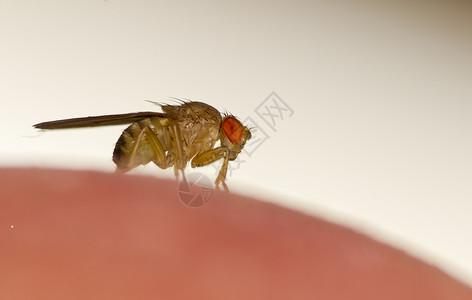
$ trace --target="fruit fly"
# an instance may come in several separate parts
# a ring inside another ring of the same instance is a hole
[[[113,154],[113,162],[117,165],[117,172],[126,172],[140,165],[145,165],[152,161],[163,170],[173,166],[177,180],[180,170],[185,181],[184,169],[190,160],[192,168],[206,166],[223,158],[223,163],[215,182],[217,189],[220,184],[228,191],[225,181],[229,161],[235,160],[247,141],[251,138],[250,128],[245,127],[235,116],[228,114],[222,114],[210,105],[201,102],[183,101],[182,105],[171,105],[155,103],[161,107],[162,112],[143,112],[85,117],[52,121],[35,124],[35,128],[48,130],[116,125],[132,123],[123,132],[117,142]],[[216,142],[220,140],[220,146],[215,147]]]

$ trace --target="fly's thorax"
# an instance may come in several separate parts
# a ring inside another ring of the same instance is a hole
[[[182,138],[182,142],[183,150],[187,157],[190,158],[201,152],[207,151],[213,148],[215,144],[219,139],[219,132],[220,124],[210,119],[204,120],[206,119],[193,120],[195,119],[187,118],[189,119],[181,120],[178,122]]]
[[[188,159],[199,153],[212,149],[219,137],[219,133],[221,124],[221,116],[218,110],[207,104],[200,102],[186,102],[180,105],[168,105],[162,106],[162,110],[168,114],[176,115],[177,124],[180,130],[182,142],[181,142],[183,153]]]
[[[173,114],[194,120],[196,122],[205,121],[220,124],[222,120],[221,115],[218,110],[211,106],[205,103],[189,101],[184,103],[180,105],[166,105],[162,106],[162,111],[169,114]]]

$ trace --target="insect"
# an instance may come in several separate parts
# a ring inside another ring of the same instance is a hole
[[[206,103],[190,101],[182,101],[181,105],[170,105],[151,102],[161,107],[162,112],[141,112],[76,118],[52,121],[35,124],[35,128],[48,130],[116,125],[132,123],[122,133],[115,146],[113,154],[113,162],[117,165],[117,172],[126,172],[140,165],[145,165],[152,161],[163,170],[173,166],[175,174],[178,180],[180,170],[185,181],[184,169],[190,160],[192,168],[206,166],[223,158],[223,163],[215,182],[217,189],[220,183],[226,191],[228,189],[225,180],[229,161],[235,160],[247,141],[251,138],[250,128],[245,127],[235,116],[228,114],[221,115],[219,111]],[[220,146],[215,147],[216,142],[220,140]]]

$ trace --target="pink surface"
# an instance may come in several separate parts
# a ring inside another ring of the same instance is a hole
[[[201,208],[191,208],[183,204],[177,195],[177,182],[145,177],[101,173],[35,169],[0,169],[0,299],[472,299],[471,289],[437,269],[390,247],[343,227],[271,204],[233,194],[215,191],[209,203]]]

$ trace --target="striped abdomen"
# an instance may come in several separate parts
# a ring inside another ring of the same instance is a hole
[[[134,168],[140,165],[144,165],[152,161],[153,161],[162,168],[170,167],[170,165],[165,166],[158,162],[155,152],[147,139],[143,137],[140,142],[137,149],[136,154],[132,162],[130,162],[133,149],[138,141],[140,135],[144,128],[149,127],[158,139],[165,151],[169,151],[170,140],[171,138],[168,130],[168,126],[162,125],[167,120],[159,118],[149,118],[134,123],[124,130],[117,142],[113,154],[113,160],[119,170],[125,172]]]

